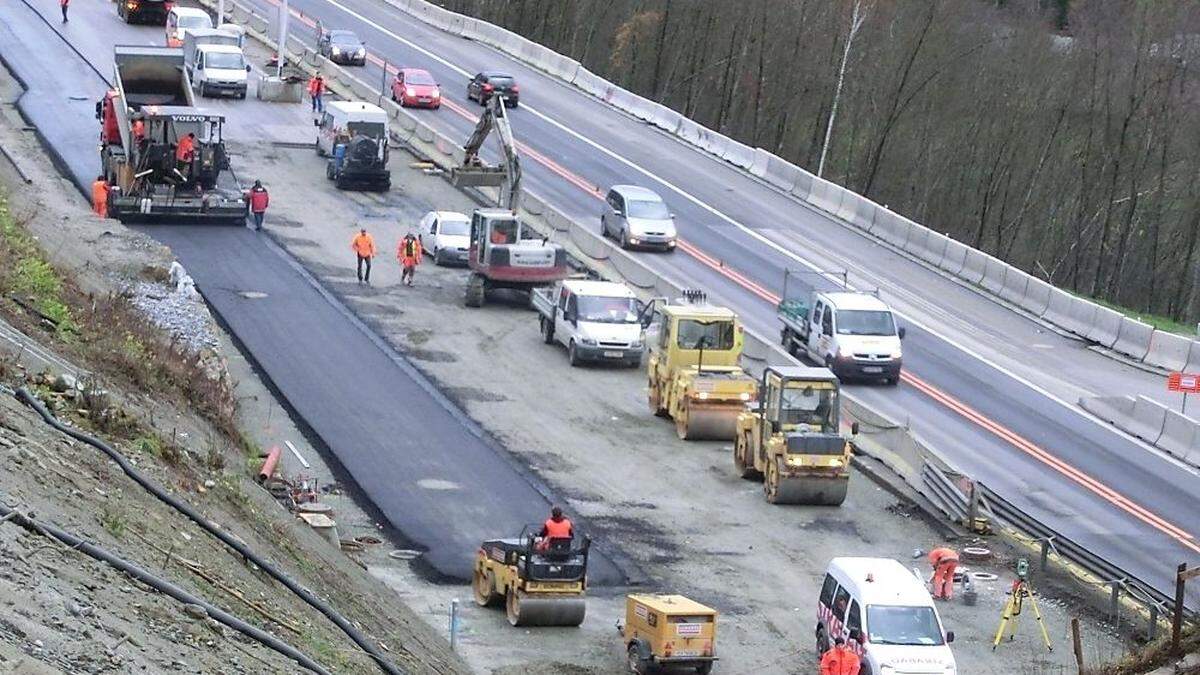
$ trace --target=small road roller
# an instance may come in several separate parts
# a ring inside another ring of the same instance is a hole
[[[655,672],[664,667],[690,667],[702,675],[706,675],[711,671],[716,660],[715,651],[716,623],[717,611],[680,595],[631,594],[626,597],[626,613],[624,626],[617,624],[625,646],[630,671],[639,674]]]
[[[508,620],[512,626],[579,626],[584,619],[586,608],[587,565],[591,539],[583,536],[577,546],[574,538],[543,539],[524,532],[518,538],[486,540],[478,549],[473,577],[475,603],[484,608],[504,602]]]

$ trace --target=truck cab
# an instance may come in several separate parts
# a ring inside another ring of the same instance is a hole
[[[188,31],[184,38],[184,48],[185,64],[191,83],[201,96],[230,95],[245,99],[250,68],[240,45],[241,39],[239,35],[216,29],[197,29]]]
[[[610,362],[632,367],[639,367],[644,349],[644,319],[645,309],[626,285],[612,282],[581,279],[567,279],[550,289],[534,289],[533,304],[539,315],[540,332],[546,344],[558,342],[566,346],[570,364],[575,367],[585,362]]]
[[[377,106],[363,101],[338,101],[327,104],[323,113],[315,123],[318,128],[316,148],[317,155],[330,157],[326,170],[326,177],[334,181],[339,189],[358,188],[385,190],[390,188],[390,172],[387,168],[388,156],[388,117],[386,112]]]

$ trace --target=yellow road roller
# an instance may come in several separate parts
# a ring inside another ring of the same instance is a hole
[[[624,625],[617,625],[625,646],[630,672],[642,674],[655,672],[664,667],[693,667],[697,673],[705,675],[711,671],[715,661],[716,611],[681,595],[631,594],[626,597],[626,613]]]
[[[477,553],[473,577],[473,590],[476,603],[483,608],[504,603],[509,623],[514,626],[579,626],[584,619],[586,610],[585,595],[587,583],[587,567],[590,539],[584,536],[576,546],[574,538],[543,539],[523,533],[521,537],[510,539],[496,539],[484,541]]]
[[[756,410],[743,412],[738,419],[733,454],[735,468],[743,478],[762,479],[767,502],[780,504],[841,505],[847,495],[852,451],[851,443],[839,433],[840,391],[838,378],[827,368],[799,366],[791,367],[769,366],[763,371],[760,399]],[[856,422],[851,428],[853,434],[858,434]]]
[[[649,335],[650,355],[648,359],[648,401],[651,412],[655,415],[674,419],[678,436],[682,439],[734,440],[738,415],[755,395],[757,382],[738,365],[744,341],[743,328],[736,314],[727,308],[710,305],[702,291],[684,291],[684,298],[661,305]]]

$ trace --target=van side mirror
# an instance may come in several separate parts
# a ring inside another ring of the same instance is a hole
[[[898,328],[897,334],[899,339],[904,339],[906,334],[906,328],[902,326]]]
[[[622,210],[618,209],[614,209],[613,211],[615,216],[620,217],[624,216]]]
[[[318,119],[314,119],[313,121],[313,125],[319,127],[320,125],[320,120]]]
[[[673,220],[676,218],[676,214],[674,212],[670,212],[672,213],[669,213],[669,218]]]
[[[860,630],[856,629],[851,629],[848,634],[849,639],[862,644],[862,634]]]
[[[953,630],[947,631],[945,636],[945,640],[947,644],[954,642],[955,638],[955,634]]]
[[[249,73],[251,72],[251,67],[248,63],[245,67],[246,72]]]
[[[859,422],[856,421],[851,424],[851,435],[858,435],[860,430]]]

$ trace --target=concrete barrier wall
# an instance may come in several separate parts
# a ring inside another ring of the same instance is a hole
[[[1005,279],[1010,271],[1017,274],[1021,274],[1006,263],[992,256],[985,254],[985,264],[983,276],[979,283],[984,288],[995,295],[999,295],[1003,290]]]
[[[1133,417],[1136,400],[1130,396],[1115,396],[1113,397],[1086,397],[1079,399],[1079,405],[1099,418],[1122,429],[1127,428],[1129,420]]]
[[[1163,430],[1156,445],[1170,454],[1182,460],[1192,463],[1190,460],[1200,461],[1200,454],[1196,454],[1197,443],[1200,442],[1200,423],[1173,410],[1168,410],[1165,415]]]
[[[1098,306],[1089,329],[1084,337],[1088,340],[1106,347],[1112,347],[1117,340],[1124,316],[1118,312],[1105,307]]]
[[[971,249],[957,240],[950,239],[946,244],[942,259],[937,263],[938,267],[949,274],[957,276],[961,271],[965,264],[966,256]]]
[[[874,223],[870,230],[873,235],[894,246],[904,249],[913,231],[915,224],[899,215],[888,210],[884,210],[876,208],[876,215]]]
[[[905,246],[920,259],[934,266],[940,266],[942,262],[947,246],[951,239],[945,235],[931,230],[926,229],[927,237],[924,246],[924,250],[919,252],[912,249],[912,238],[910,235],[910,242]]]
[[[1116,396],[1108,397],[1080,398],[1080,406],[1105,421],[1132,435],[1152,444],[1192,466],[1200,467],[1200,421],[1187,417],[1145,397]]]
[[[1129,425],[1126,430],[1133,435],[1151,444],[1156,444],[1164,429],[1167,408],[1154,400],[1138,395],[1132,416],[1129,420]]]
[[[1065,321],[1059,325],[1063,328],[1079,336],[1084,336],[1091,328],[1092,322],[1098,308],[1095,304],[1081,298],[1072,295],[1070,309]]]
[[[957,274],[958,277],[972,284],[978,285],[982,280],[986,271],[987,263],[990,256],[976,249],[968,248],[965,253],[963,266]]]
[[[1186,368],[1189,358],[1189,353],[1192,347],[1192,341],[1185,337],[1171,333],[1164,332],[1156,329],[1151,338],[1148,352],[1143,359],[1144,363],[1162,368],[1171,371],[1181,371]]]
[[[1027,280],[1026,289],[1022,298],[1017,304],[1024,309],[1039,317],[1046,311],[1051,293],[1055,288],[1043,280],[1030,276]]]
[[[1185,368],[1188,372],[1195,373],[1200,373],[1200,341],[1192,340],[1190,344],[1189,355]]]
[[[1148,324],[1126,317],[1122,317],[1117,339],[1112,347],[1115,351],[1140,361],[1147,355],[1154,328]]]
[[[1005,274],[1004,281],[999,293],[1000,297],[1015,305],[1020,306],[1025,297],[1026,292],[1031,276],[1012,266],[1008,266]]]

